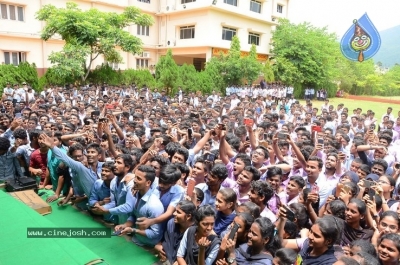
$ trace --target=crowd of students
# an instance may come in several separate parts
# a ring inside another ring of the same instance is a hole
[[[29,95],[29,86],[19,87],[17,83],[12,89],[9,84],[3,93],[0,108],[0,181],[6,181],[16,176],[36,178],[40,189],[51,189],[55,192],[47,201],[57,201],[60,208],[72,204],[109,224],[115,224],[115,235],[131,234],[133,243],[143,246],[153,247],[161,262],[168,264],[189,265],[276,264],[400,264],[400,204],[398,200],[398,177],[400,173],[400,110],[395,117],[390,107],[380,120],[372,110],[350,110],[342,104],[333,107],[327,98],[322,106],[308,99],[304,105],[293,99],[284,99],[278,105],[270,95],[252,97],[233,94],[224,97],[214,92],[210,95],[180,93],[172,98],[161,92],[127,86],[52,87],[39,94]]]

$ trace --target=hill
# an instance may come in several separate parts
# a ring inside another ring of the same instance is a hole
[[[400,64],[400,25],[399,25],[392,28],[390,28],[380,32],[381,40],[382,41],[380,49],[377,54],[373,58],[375,63],[381,62],[383,67],[393,67],[396,63]]]

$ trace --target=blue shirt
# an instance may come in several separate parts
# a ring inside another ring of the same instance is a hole
[[[139,217],[156,218],[164,213],[164,209],[163,205],[159,199],[157,195],[153,194],[153,190],[149,189],[140,199],[139,197],[140,193],[138,191],[133,197],[131,192],[128,193],[130,200],[132,197],[132,203],[134,206],[132,214],[127,220],[132,221],[134,224]],[[145,232],[146,236],[135,234],[132,239],[133,242],[139,245],[147,245],[152,247],[161,241],[163,235],[162,224],[155,224],[146,229]],[[128,195],[127,198],[128,201]]]
[[[179,202],[179,201],[183,200],[184,196],[184,188],[178,185],[174,185],[165,193],[160,197],[161,191],[160,193],[159,187],[153,190],[153,194],[157,196],[160,200],[163,205],[164,209],[164,211],[167,211],[167,208],[170,206],[176,207]]]
[[[5,154],[0,156],[0,180],[3,181],[13,178],[17,175],[19,176],[23,176],[20,165],[17,159],[16,154],[9,151],[8,150]]]
[[[195,186],[196,187],[200,189],[204,192],[204,198],[202,203],[201,206],[208,205],[206,204],[210,205],[215,208],[216,195],[212,195],[208,188],[208,185],[205,183],[201,183]],[[222,185],[220,188],[221,189],[223,189]]]
[[[133,198],[131,190],[133,186],[133,179],[128,182],[122,180],[117,186],[118,177],[115,177],[110,184],[110,203],[104,205],[104,208],[108,209],[110,213],[114,215],[118,215],[118,223],[120,224],[125,223],[132,211],[134,206],[133,202]]]
[[[59,159],[65,163],[71,170],[73,174],[71,174],[72,179],[75,185],[76,185],[88,196],[89,196],[95,182],[99,177],[102,168],[103,162],[98,162],[97,167],[97,172],[94,172],[90,167],[88,168],[80,162],[74,160],[67,156],[62,150],[57,147],[53,147],[51,150],[53,151],[55,157]]]
[[[103,180],[101,179],[97,179],[99,180],[96,180],[91,191],[89,199],[89,205],[92,206],[96,204],[96,202],[101,201],[105,198],[111,197],[110,196],[110,188],[106,186]]]

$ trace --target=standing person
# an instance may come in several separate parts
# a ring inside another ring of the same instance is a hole
[[[48,164],[48,155],[49,147],[44,144],[39,142],[39,144],[40,148],[32,152],[30,159],[29,170],[32,176],[40,177],[40,181],[39,188],[43,188],[49,183],[51,183],[49,175]]]
[[[164,212],[164,208],[157,195],[153,194],[151,187],[155,179],[155,170],[149,166],[141,165],[136,169],[133,189],[137,191],[135,195],[129,190],[127,194],[127,201],[131,202],[133,206],[133,210],[132,214],[124,224],[115,227],[116,232],[121,232],[121,235],[129,233],[133,233],[132,241],[138,245],[142,246],[144,245],[154,247],[161,240],[163,233],[161,224],[155,224],[144,230],[137,229],[136,220],[141,217],[154,218],[160,215]]]
[[[177,258],[177,252],[181,241],[184,234],[188,228],[194,225],[194,215],[196,210],[196,206],[190,201],[186,200],[181,200],[178,204],[172,218],[168,221],[166,230],[164,233],[164,237],[162,241],[155,246],[155,250],[159,253],[161,263],[162,262],[168,260],[170,264],[174,264]]]
[[[216,235],[212,234],[216,215],[214,209],[208,205],[200,207],[195,214],[195,218],[196,226],[193,226],[187,229],[182,239],[178,250],[177,257],[178,265],[212,265],[216,259],[220,245],[220,241]]]
[[[255,203],[256,205],[260,207],[260,216],[269,218],[272,222],[276,222],[276,217],[272,211],[268,208],[268,202],[272,197],[274,194],[273,188],[271,186],[268,182],[258,180],[256,181],[252,181],[251,186],[251,188],[249,194],[248,194],[251,202]]]
[[[22,171],[16,156],[14,152],[12,154],[10,141],[6,138],[4,137],[0,137],[0,182],[3,182],[16,176],[18,176],[22,177],[23,175]]]
[[[110,186],[110,190],[111,194],[109,202],[103,206],[97,205],[92,211],[98,214],[110,214],[114,215],[117,224],[125,223],[129,217],[131,213],[134,206],[132,201],[126,199],[130,196],[126,195],[130,193],[133,185],[133,175],[128,173],[132,170],[134,164],[133,160],[130,155],[126,154],[119,154],[115,159],[113,171],[116,177],[111,182]]]

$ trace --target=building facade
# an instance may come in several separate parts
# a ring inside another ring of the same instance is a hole
[[[120,51],[124,62],[113,66],[115,69],[144,68],[154,71],[154,66],[160,57],[164,55],[171,48],[177,65],[192,64],[199,70],[203,68],[206,61],[222,52],[227,52],[230,46],[231,39],[235,34],[239,37],[243,55],[249,51],[253,42],[257,47],[258,58],[261,62],[267,59],[270,51],[271,31],[277,24],[278,18],[288,18],[289,0],[126,0],[81,0],[76,2],[82,10],[96,8],[102,11],[121,13],[126,6],[135,6],[153,17],[154,24],[148,27],[133,25],[127,28],[130,33],[141,38],[143,43],[143,53],[134,55]],[[39,74],[43,74],[52,64],[46,59],[52,51],[58,51],[62,49],[63,43],[61,39],[54,38],[45,42],[40,39],[40,32],[45,23],[35,19],[35,14],[43,5],[52,4],[58,7],[65,7],[67,0],[0,0],[0,62],[4,64],[18,64],[24,61],[36,64]],[[93,64],[92,68],[105,63],[104,58],[98,57]]]

